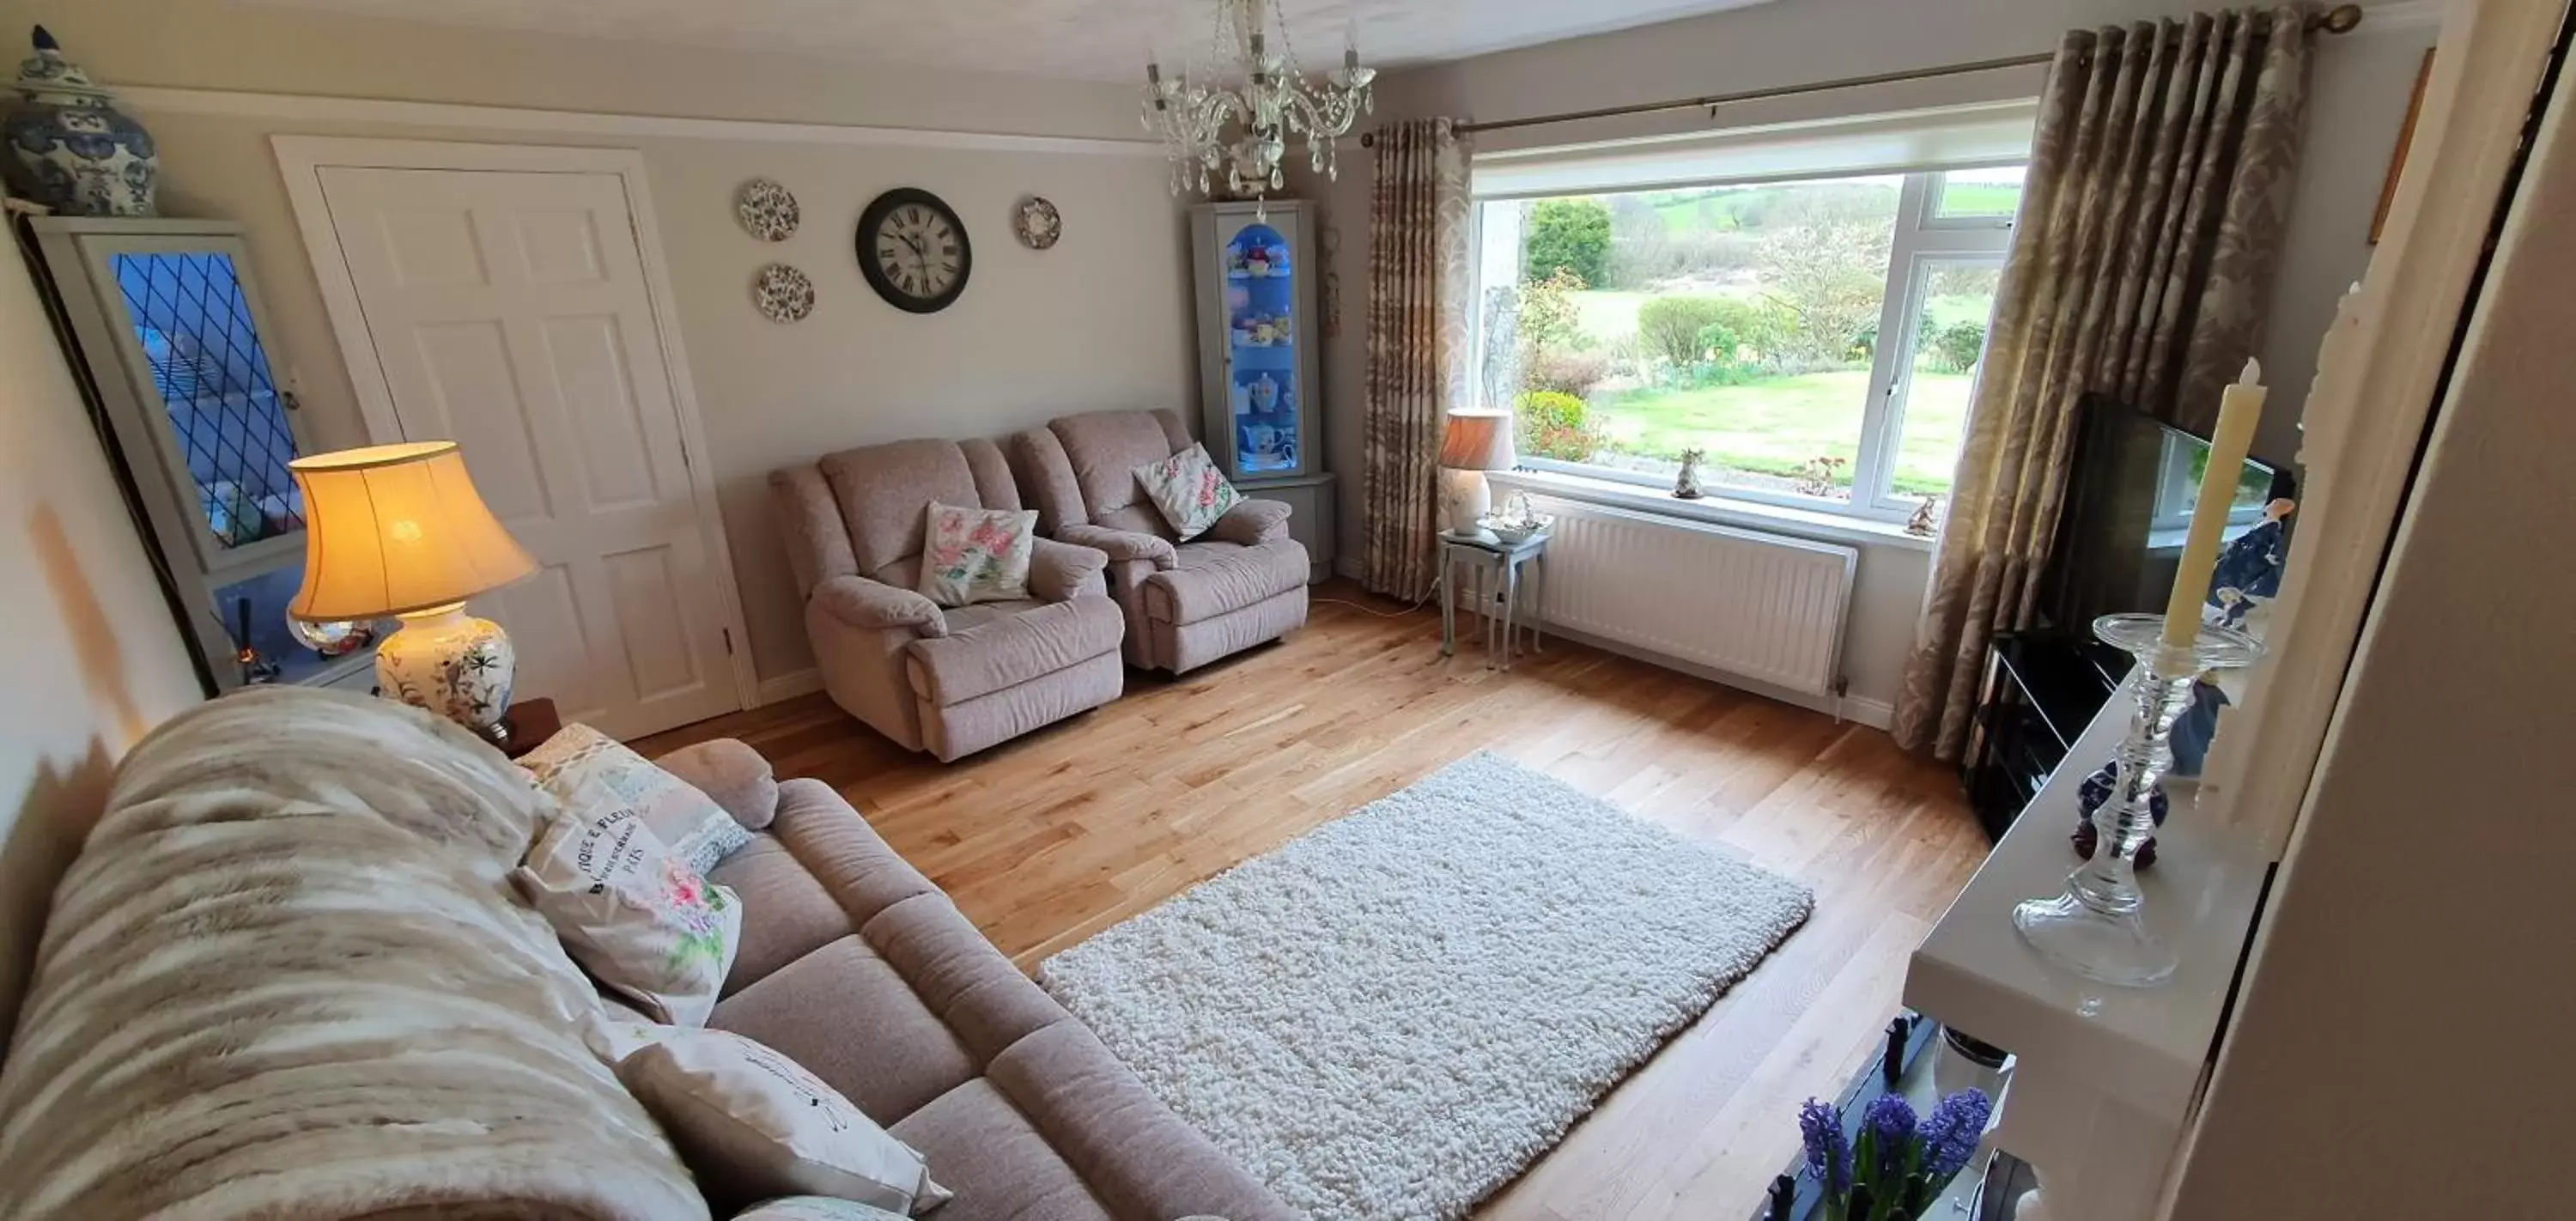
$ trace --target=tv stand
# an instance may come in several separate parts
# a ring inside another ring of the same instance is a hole
[[[2129,655],[2093,640],[2058,632],[1999,633],[1992,639],[1961,766],[1969,804],[1992,842],[2000,839],[2068,754],[2074,742],[2104,708],[2133,663]]]

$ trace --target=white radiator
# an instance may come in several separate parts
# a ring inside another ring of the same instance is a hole
[[[1534,504],[1557,519],[1545,557],[1540,611],[1547,624],[1789,690],[1821,696],[1837,695],[1841,643],[1859,553],[1852,547],[1792,538],[1532,494]]]

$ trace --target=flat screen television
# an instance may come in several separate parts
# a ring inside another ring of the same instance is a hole
[[[2210,455],[2207,438],[2161,422],[2130,405],[2089,393],[2080,401],[2069,484],[2053,546],[2039,586],[2035,619],[2050,634],[2089,640],[2092,620],[2104,614],[2139,611],[2160,612],[2165,606]],[[2262,507],[2272,498],[2295,497],[2292,475],[2251,459],[2237,474],[2227,537],[2232,538],[2262,523]]]

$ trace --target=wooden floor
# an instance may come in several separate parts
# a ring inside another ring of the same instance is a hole
[[[1950,770],[1901,754],[1884,734],[1583,646],[1552,643],[1502,674],[1471,652],[1440,658],[1436,614],[1403,608],[1334,583],[1294,638],[1169,681],[1131,673],[1126,697],[1110,706],[950,766],[898,751],[817,695],[716,719],[639,742],[648,755],[719,735],[747,739],[788,775],[829,781],[1023,968],[1202,880],[1479,749],[1491,750],[1691,836],[1725,844],[1817,891],[1815,918],[1478,1215],[1544,1221],[1744,1218],[1795,1149],[1795,1106],[1810,1095],[1832,1096],[1870,1055],[1896,1005],[1908,953],[1985,856]]]

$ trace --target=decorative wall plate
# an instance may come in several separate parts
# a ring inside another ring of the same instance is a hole
[[[1061,236],[1062,222],[1057,207],[1043,197],[1031,196],[1022,202],[1015,212],[1014,229],[1020,241],[1030,249],[1045,250],[1055,245]]]
[[[801,211],[794,195],[776,181],[763,177],[755,177],[743,183],[737,195],[737,213],[743,225],[750,233],[764,241],[774,242],[783,241],[794,233],[800,223]]]
[[[774,322],[787,323],[799,321],[808,316],[814,307],[816,294],[810,279],[800,270],[783,263],[772,263],[760,269],[754,283],[755,304],[763,316]]]

